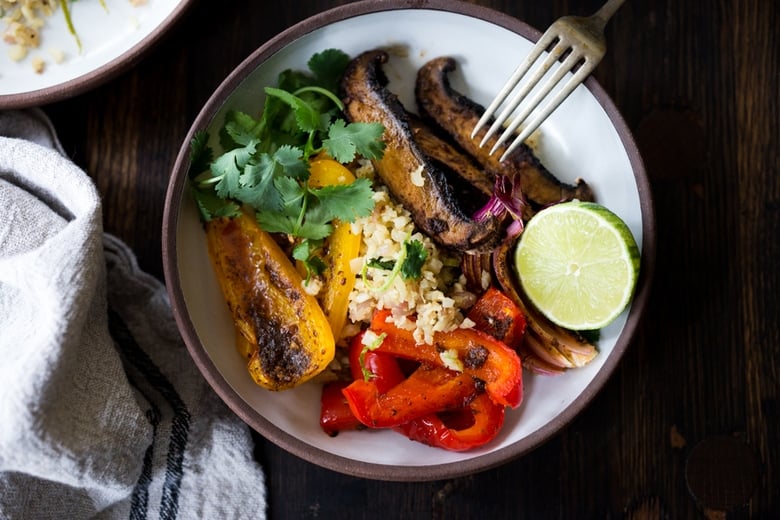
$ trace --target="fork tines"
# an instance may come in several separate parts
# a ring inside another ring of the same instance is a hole
[[[494,153],[512,136],[517,135],[502,154],[501,160],[505,160],[509,153],[526,140],[561,103],[592,71],[598,63],[589,53],[583,53],[575,41],[570,38],[565,24],[567,16],[554,22],[539,40],[530,53],[518,67],[496,97],[490,104],[472,132],[472,138],[492,119],[493,115],[520,83],[520,87],[494,120],[481,141],[480,146],[484,146],[487,142],[504,124],[519,106],[520,109],[491,148],[490,154]],[[550,78],[536,90],[533,90],[548,73],[552,72]],[[534,117],[524,124],[519,134],[514,133],[533,112]],[[567,73],[574,74],[567,81],[562,82]],[[561,63],[554,71],[550,70],[557,61]],[[523,103],[532,91],[533,95],[528,102]],[[549,99],[545,105],[539,108],[548,95]],[[556,86],[560,87],[550,96]],[[530,76],[524,81],[530,70]]]

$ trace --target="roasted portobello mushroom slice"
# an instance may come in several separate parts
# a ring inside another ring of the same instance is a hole
[[[529,147],[524,144],[515,149],[504,162],[498,162],[502,152],[500,148],[493,156],[488,154],[498,137],[494,136],[482,147],[478,146],[490,125],[485,126],[473,139],[470,134],[484,111],[483,107],[451,87],[448,74],[456,68],[456,61],[450,57],[440,57],[429,61],[418,70],[415,92],[418,108],[424,119],[449,134],[460,147],[480,163],[486,170],[494,175],[504,175],[518,179],[523,193],[528,201],[538,207],[573,199],[593,201],[593,194],[589,186],[581,179],[574,186],[561,182],[539,162]]]
[[[470,156],[464,153],[449,141],[441,136],[417,116],[413,114],[408,114],[408,122],[415,140],[421,151],[431,160],[441,165],[443,169],[450,171],[457,176],[457,181],[472,189],[477,191],[485,196],[485,202],[493,193],[495,182],[494,178],[489,174]]]
[[[406,110],[396,96],[387,89],[387,79],[381,66],[388,61],[388,54],[383,49],[365,51],[350,62],[341,80],[341,93],[347,118],[354,122],[381,122],[385,128],[384,138],[386,146],[382,159],[374,162],[379,177],[395,198],[409,210],[417,226],[440,245],[462,251],[490,250],[496,243],[499,237],[500,222],[492,217],[484,221],[477,222],[467,216],[461,207],[445,174],[420,148],[410,127]]]

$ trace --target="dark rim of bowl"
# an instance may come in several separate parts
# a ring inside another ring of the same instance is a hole
[[[613,373],[636,330],[649,295],[655,260],[655,224],[650,187],[640,155],[631,133],[618,110],[601,86],[592,77],[586,81],[586,86],[603,108],[617,131],[630,161],[638,188],[641,207],[643,240],[640,278],[626,323],[612,351],[603,366],[577,400],[546,425],[512,445],[463,461],[427,466],[397,466],[362,462],[335,455],[311,446],[276,427],[250,407],[230,386],[216,368],[198,338],[187,311],[179,279],[177,252],[176,221],[179,214],[189,165],[189,144],[196,131],[206,128],[215,114],[246,74],[291,42],[330,23],[370,13],[403,9],[424,9],[448,11],[484,20],[514,32],[532,41],[538,40],[540,32],[515,18],[489,8],[455,0],[364,0],[331,9],[308,18],[284,31],[262,45],[232,72],[209,99],[191,127],[175,162],[165,202],[162,234],[163,266],[173,312],[181,333],[193,359],[209,383],[228,406],[247,424],[279,447],[303,459],[328,469],[358,477],[392,481],[426,481],[453,478],[490,469],[520,457],[550,439],[577,416],[587,406]]]
[[[192,0],[182,0],[154,30],[142,40],[116,58],[95,69],[70,80],[44,88],[26,92],[0,95],[0,109],[17,109],[48,104],[71,98],[93,89],[113,79],[139,62],[145,55],[175,24],[183,15],[187,9],[193,2]]]

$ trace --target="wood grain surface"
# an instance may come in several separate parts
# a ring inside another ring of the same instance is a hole
[[[658,256],[649,310],[639,332],[613,377],[587,409],[553,439],[526,456],[489,471],[455,480],[420,483],[377,482],[344,476],[302,461],[256,435],[256,456],[266,470],[270,519],[477,518],[780,518],[780,421],[778,410],[780,351],[780,154],[780,40],[778,33],[780,2],[773,0],[628,0],[607,27],[608,54],[595,74],[634,132],[650,177],[656,212]],[[183,20],[133,68],[97,90],[43,108],[53,120],[68,154],[93,177],[103,197],[105,229],[134,248],[143,269],[161,278],[161,222],[164,197],[173,161],[193,120],[211,93],[236,65],[269,38],[306,17],[343,2],[316,0],[266,2],[239,0],[227,2],[196,1]],[[601,0],[481,0],[473,2],[504,11],[542,30],[560,15],[587,15],[598,9]]]

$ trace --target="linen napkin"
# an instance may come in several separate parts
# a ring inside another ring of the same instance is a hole
[[[226,408],[197,371],[175,327],[163,284],[139,270],[133,253],[118,239],[102,231],[101,200],[90,178],[66,157],[48,118],[40,109],[0,112],[0,519],[78,518],[187,519],[266,518],[265,474],[253,458],[253,443],[248,427]]]

